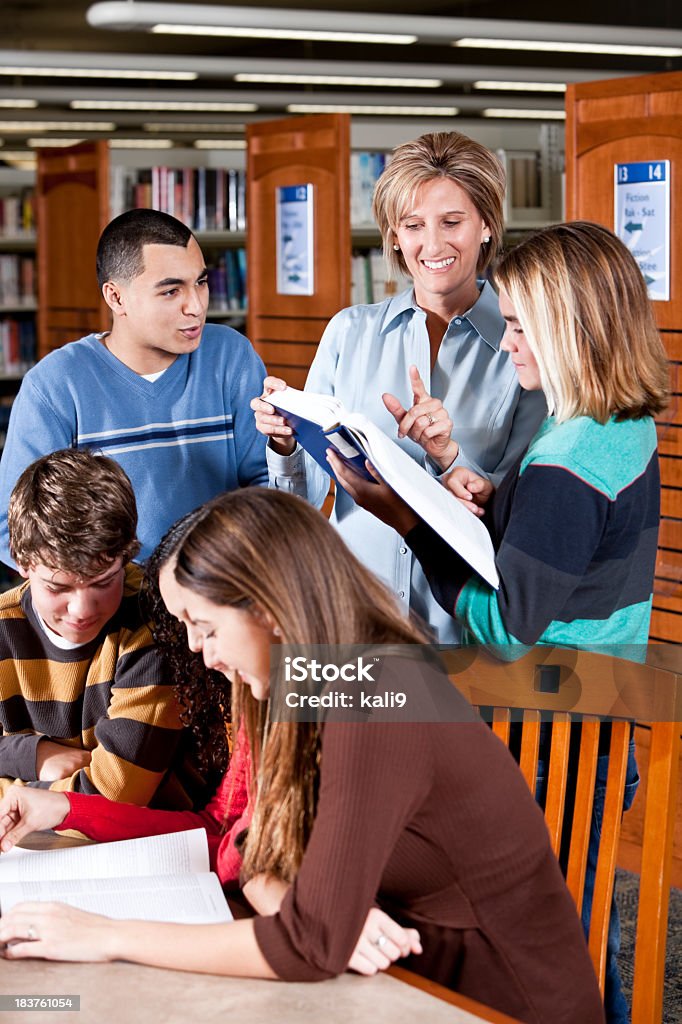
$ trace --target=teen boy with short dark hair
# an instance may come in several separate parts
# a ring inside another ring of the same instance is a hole
[[[169,771],[182,733],[174,693],[164,679],[161,660],[139,610],[138,593],[142,572],[129,561],[138,552],[136,502],[128,477],[115,461],[83,450],[60,450],[38,460],[23,472],[11,496],[9,508],[10,549],[26,582],[0,596],[0,794],[15,780],[34,786],[101,794],[115,800],[145,805],[158,795],[159,804],[186,807],[191,804],[178,779]]]
[[[23,469],[39,456],[61,448],[91,448],[113,458],[123,466],[132,483],[138,505],[141,558],[147,558],[169,526],[181,516],[225,490],[268,482],[264,437],[257,432],[249,404],[253,396],[261,393],[265,367],[245,337],[229,327],[205,323],[208,303],[207,271],[201,250],[190,230],[175,218],[154,210],[137,208],[114,219],[103,231],[97,250],[97,274],[103,296],[112,313],[112,329],[63,346],[46,356],[25,377],[13,407],[0,469],[0,560],[10,562],[5,514],[11,490]]]

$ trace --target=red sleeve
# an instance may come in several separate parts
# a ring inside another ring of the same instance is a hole
[[[241,858],[234,846],[234,840],[248,825],[248,790],[249,760],[245,744],[237,742],[229,767],[215,794],[205,809],[199,812],[159,810],[132,804],[117,803],[100,796],[70,792],[66,794],[71,809],[58,830],[75,829],[97,841],[103,842],[137,838],[204,827],[207,834],[211,866],[218,874],[223,884],[234,881],[238,878]]]

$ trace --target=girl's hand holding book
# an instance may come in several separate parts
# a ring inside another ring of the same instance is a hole
[[[406,502],[388,485],[376,471],[368,460],[364,464],[374,479],[374,484],[362,477],[346,464],[333,450],[329,448],[327,458],[338,481],[358,505],[394,529],[403,536],[419,522],[419,518]]]
[[[457,467],[444,479],[443,483],[460,501],[471,513],[481,518],[484,514],[485,507],[494,490],[494,486],[488,479],[477,474],[466,467]]]

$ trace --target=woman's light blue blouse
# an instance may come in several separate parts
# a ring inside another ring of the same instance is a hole
[[[541,392],[522,392],[508,354],[499,349],[505,326],[492,285],[479,282],[480,296],[470,311],[452,319],[444,336],[433,371],[430,366],[430,349],[425,312],[416,305],[412,288],[379,304],[353,306],[340,312],[328,323],[309,373],[305,390],[337,396],[348,410],[364,413],[434,475],[439,474],[419,445],[407,438],[397,440],[397,425],[381,400],[384,392],[393,393],[407,410],[413,403],[408,367],[416,365],[428,392],[442,401],[454,424],[452,435],[461,446],[453,466],[466,465],[498,482],[529,443],[547,412]],[[346,492],[338,488],[331,520],[355,555],[394,590],[403,603],[430,625],[440,643],[460,642],[460,626],[436,604],[422,570],[397,532],[357,506]],[[329,491],[329,478],[299,446],[291,456],[281,456],[267,448],[270,486],[298,493],[319,507]]]

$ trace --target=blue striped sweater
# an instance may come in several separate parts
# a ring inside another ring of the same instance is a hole
[[[600,423],[583,416],[559,424],[551,417],[544,422],[525,453],[500,484],[486,518],[497,552],[496,561],[501,583],[498,592],[483,581],[423,522],[406,539],[422,564],[438,601],[465,625],[476,642],[486,644],[542,644],[596,648],[606,645],[647,645],[660,511],[660,484],[655,425],[651,418]]]
[[[132,482],[137,500],[142,559],[150,554],[168,527],[178,518],[223,491],[251,484],[266,484],[265,438],[257,432],[248,402],[261,392],[265,369],[247,339],[230,328],[207,323],[198,350],[178,357],[155,382],[146,380],[116,358],[94,334],[53,351],[27,373],[13,406],[7,439],[0,466],[0,558],[10,564],[6,514],[10,493],[21,472],[35,459],[60,448],[88,447],[120,462]]]

